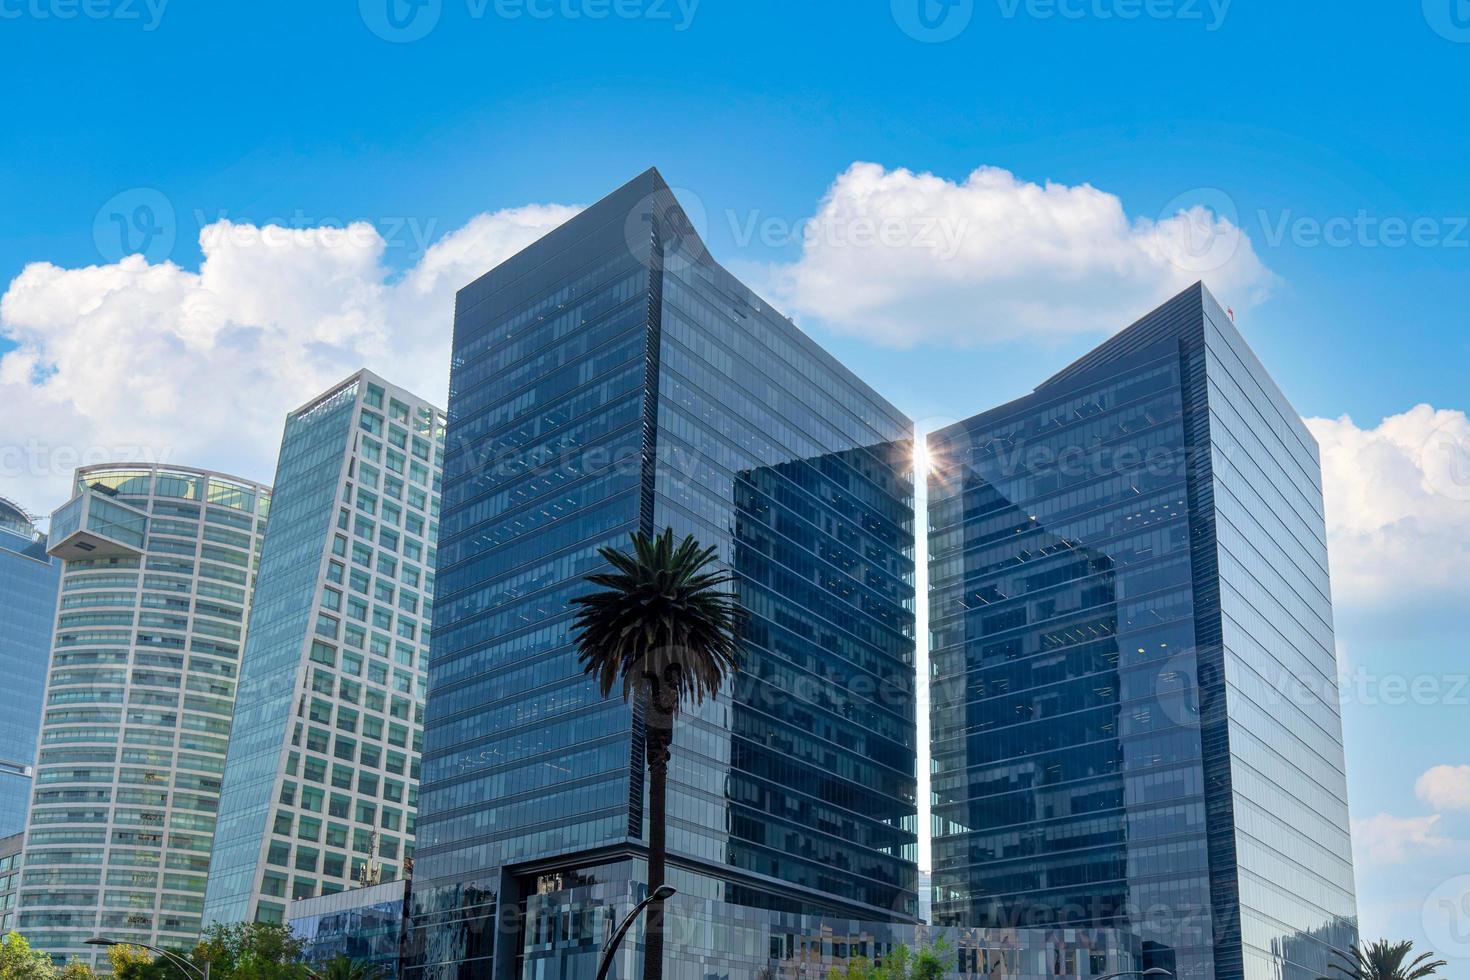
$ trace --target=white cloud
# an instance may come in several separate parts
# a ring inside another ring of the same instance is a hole
[[[484,214],[437,242],[404,274],[394,277],[382,262],[386,243],[372,226],[296,229],[217,222],[201,230],[202,262],[197,272],[131,255],[116,264],[67,269],[41,262],[27,266],[0,299],[0,331],[19,345],[0,358],[0,491],[36,511],[47,511],[66,497],[71,469],[81,463],[139,459],[209,467],[260,480],[271,480],[285,413],[337,380],[364,366],[443,405],[447,389],[454,292],[577,212],[574,208],[548,204]]]
[[[1380,604],[1409,599],[1435,599],[1466,591],[1465,569],[1470,566],[1470,422],[1464,413],[1420,405],[1404,413],[1383,419],[1375,428],[1360,428],[1350,417],[1306,420],[1322,449],[1324,486],[1334,597],[1339,603]]]
[[[1418,798],[1439,810],[1470,810],[1470,765],[1438,765],[1424,772],[1415,783],[1415,791]]]
[[[1119,197],[1090,186],[1024,182],[1006,170],[981,166],[961,184],[931,174],[856,162],[833,182],[803,236],[802,255],[795,263],[769,271],[771,299],[791,313],[814,316],[831,329],[902,347],[924,342],[974,344],[1028,337],[1054,337],[1080,331],[1113,331],[1200,278],[1239,310],[1260,302],[1276,278],[1259,261],[1248,237],[1227,217],[1197,206],[1152,218],[1127,216]]]
[[[1356,859],[1371,864],[1393,864],[1402,863],[1417,854],[1440,850],[1450,846],[1453,842],[1437,833],[1440,816],[1402,817],[1382,813],[1375,816],[1352,820],[1352,834]]]

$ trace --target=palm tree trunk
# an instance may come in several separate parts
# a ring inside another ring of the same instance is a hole
[[[648,887],[650,894],[665,883],[666,863],[666,795],[672,728],[651,723],[646,730],[646,755],[649,773],[649,830]],[[664,937],[664,901],[656,899],[647,909],[643,980],[662,980]]]

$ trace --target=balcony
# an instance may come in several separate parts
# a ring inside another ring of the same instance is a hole
[[[104,487],[91,487],[82,489],[79,494],[53,514],[48,551],[51,555],[68,560],[142,555],[149,526],[146,512],[115,500]]]

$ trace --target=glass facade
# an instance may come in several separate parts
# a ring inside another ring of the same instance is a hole
[[[0,838],[0,936],[7,934],[16,927],[16,909],[18,898],[24,832]]]
[[[287,922],[293,933],[304,943],[304,959],[309,964],[322,964],[338,956],[344,956],[379,966],[395,977],[401,973],[401,950],[406,924],[407,880],[397,880],[296,901],[290,905]]]
[[[106,956],[83,941],[98,934],[172,947],[189,946],[197,936],[251,591],[270,502],[269,488],[202,470],[100,466],[77,471],[76,496],[53,516],[49,547],[63,565],[19,903],[18,928],[61,963],[73,957],[104,964]]]
[[[801,914],[722,903],[697,914],[672,917],[668,942],[676,963],[701,964],[701,978],[767,978],[771,980],[798,980],[839,975],[850,960],[864,959],[881,963],[900,943],[912,950],[942,942],[946,977],[956,980],[1066,980],[1087,980],[1138,969],[1142,959],[1138,937],[1112,929],[985,929],[935,927],[891,921],[867,921],[828,914]],[[608,864],[542,879],[542,889],[526,900],[523,977],[579,977],[604,937],[628,911],[628,897],[640,883],[623,878],[629,866]],[[641,977],[637,954],[623,951],[613,976]],[[676,868],[670,881],[682,891],[692,881]],[[684,965],[679,975],[692,975],[693,969]]]
[[[983,926],[1112,925],[1138,931],[1147,962],[1189,978],[1314,978],[1325,973],[1330,952],[1355,940],[1355,906],[1317,445],[1217,303],[1197,284],[1025,396],[930,437],[930,578],[935,922]]]
[[[29,517],[12,502],[0,497],[0,675],[6,683],[6,710],[0,714],[0,838],[23,832],[32,783],[60,574],[60,563],[46,552],[47,537],[37,531]]]
[[[424,690],[424,663],[429,641],[444,426],[441,411],[364,370],[288,416],[277,471],[270,533],[266,535],[220,801],[219,841],[212,855],[204,908],[205,922],[284,921],[289,902],[342,891],[354,884],[396,879],[412,858]]]
[[[648,172],[459,292],[456,313],[435,632],[430,667],[410,972],[421,977],[593,976],[600,921],[643,897],[645,826],[641,708],[601,695],[575,664],[568,600],[586,590],[583,576],[600,568],[599,547],[625,546],[630,532],[668,527],[713,546],[736,573],[746,609],[744,671],[721,698],[690,713],[677,727],[669,790],[671,917],[714,928],[709,944],[670,942],[666,969],[680,978],[727,972],[730,917],[773,922],[782,916],[910,923],[917,912],[911,423],[709,258],[657,172]],[[771,947],[753,939],[751,958],[767,966]],[[629,971],[639,954],[636,935],[624,948]]]

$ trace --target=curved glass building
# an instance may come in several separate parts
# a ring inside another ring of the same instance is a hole
[[[26,809],[30,796],[36,745],[55,610],[60,563],[46,553],[46,536],[38,531],[30,517],[17,505],[0,496],[0,675],[6,683],[6,710],[0,714],[0,838],[24,831]]]
[[[78,470],[74,497],[52,517],[49,550],[63,565],[19,903],[19,929],[57,959],[103,960],[103,950],[83,943],[95,935],[173,947],[187,946],[197,938],[248,611],[270,499],[269,487],[201,469],[107,465]]]

